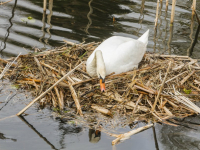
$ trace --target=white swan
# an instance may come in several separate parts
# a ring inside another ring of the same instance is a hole
[[[87,60],[86,65],[86,69],[89,75],[93,77],[98,76],[100,79],[100,85],[101,91],[105,91],[105,79],[106,75],[108,75],[114,72],[116,74],[132,70],[133,69],[138,67],[138,65],[142,59],[144,54],[145,53],[148,42],[149,30],[148,30],[137,40],[130,38],[118,36],[113,36],[107,39],[98,46],[89,57]]]

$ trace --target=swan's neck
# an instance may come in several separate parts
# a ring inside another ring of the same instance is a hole
[[[106,70],[104,61],[102,53],[100,50],[97,50],[95,53],[94,57],[91,63],[89,68],[88,68],[91,75],[92,76],[96,76],[100,77],[101,76],[103,78],[105,78],[106,72]]]
[[[105,73],[106,75],[105,70],[106,70],[104,61],[102,53],[102,51],[98,50],[97,50],[95,54],[96,58],[97,73],[97,74],[99,78],[99,75],[104,78],[105,78]]]

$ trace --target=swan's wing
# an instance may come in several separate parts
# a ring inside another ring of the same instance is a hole
[[[116,57],[115,60],[117,60],[120,64],[124,65],[122,64],[128,64],[128,62],[132,62],[133,64],[137,64],[141,61],[146,50],[146,45],[145,45],[141,42],[137,40],[132,40],[122,44],[116,49],[115,54],[114,56]]]
[[[129,71],[135,67],[137,67],[139,62],[141,61],[146,50],[146,46],[141,42],[140,41],[131,39],[131,40],[128,41],[119,45],[118,46],[115,50],[110,51],[110,53],[106,55],[103,55],[106,66],[107,74],[109,74],[113,72],[118,73]]]

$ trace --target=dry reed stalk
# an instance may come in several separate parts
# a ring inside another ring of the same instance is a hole
[[[167,83],[175,79],[183,74],[188,72],[189,71],[185,71],[181,73],[170,79],[165,82],[166,83]]]
[[[156,57],[162,57],[175,58],[184,58],[189,59],[189,56],[185,56],[173,55],[167,55],[153,54],[146,54],[147,56]]]
[[[60,71],[55,68],[49,65],[42,62],[40,62],[40,64],[46,67],[51,69],[52,70],[56,70],[54,71],[58,72]]]
[[[166,107],[164,106],[163,108],[167,115],[169,116],[173,116],[172,112]]]
[[[181,85],[183,85],[195,72],[195,70],[192,71],[192,72],[182,79],[181,83],[180,81]]]
[[[166,11],[168,8],[168,0],[166,0]]]
[[[43,3],[43,11],[46,11],[47,0],[44,0]]]
[[[135,88],[142,90],[151,94],[157,94],[151,90],[149,90],[145,88],[143,88],[137,85],[134,85]]]
[[[145,106],[139,106],[138,104],[137,109],[143,111],[144,112],[148,112],[149,110],[149,108]],[[134,102],[130,101],[125,104],[128,106],[130,106],[134,108],[135,109],[136,108],[136,104]]]
[[[143,94],[139,94],[141,95],[139,96],[137,101],[136,102],[136,106],[133,111],[134,114],[136,111],[136,107],[137,109],[138,104],[141,100],[143,96]],[[146,85],[146,87],[148,87],[150,83],[150,80],[149,80]]]
[[[157,102],[162,91],[164,85],[169,71],[171,67],[172,62],[170,61],[168,66],[167,71],[164,78],[160,88],[158,92],[158,94],[155,100],[153,107],[151,111],[153,112],[155,109]]]
[[[72,46],[77,44],[74,43],[66,40],[62,40],[69,45],[73,45]]]
[[[169,100],[165,98],[163,99],[167,100],[168,103],[175,108],[176,108],[180,107]]]
[[[89,79],[83,81],[77,82],[71,85],[73,85],[73,86],[85,83],[90,82],[90,81],[98,79],[99,78],[93,78]]]
[[[156,113],[152,112],[153,116],[155,116],[161,123],[163,121]]]
[[[112,116],[112,113],[107,109],[97,105],[95,105],[94,104],[90,107],[98,111],[99,112],[100,112],[106,115]]]
[[[136,102],[136,105],[133,111],[133,113],[135,113],[139,102],[140,102],[143,96],[143,94],[140,94]]]
[[[136,104],[134,102],[130,101],[129,101],[121,96],[121,95],[116,92],[112,93],[114,92],[105,92],[102,94],[108,97],[121,103],[126,102],[125,105],[135,108],[136,106]],[[143,106],[138,106],[138,109],[145,112],[149,111],[149,109],[147,107]]]
[[[112,145],[114,145],[118,143],[116,142],[120,142],[119,141],[124,139],[124,140],[135,134],[147,129],[153,126],[153,124],[148,124],[148,125],[141,127],[138,128],[123,134],[118,135],[118,139],[117,137],[116,139],[112,141]]]
[[[56,93],[58,99],[59,107],[62,111],[64,107],[64,103],[63,98],[62,100],[58,89],[55,85],[54,89]]]
[[[195,86],[191,84],[189,84],[190,86],[200,92],[200,89]]]
[[[12,1],[13,0],[8,0],[10,1],[3,2],[1,1],[0,5],[2,5]]]
[[[172,6],[171,13],[171,17],[170,24],[173,24],[174,20],[175,12],[176,0],[172,0]]]
[[[39,83],[42,81],[39,79],[35,79],[27,78],[23,78],[23,80],[28,81],[33,81]]]
[[[152,94],[157,92],[155,91],[147,86],[149,86],[149,84],[146,85],[146,86],[142,84],[141,84],[138,82],[136,82],[137,85],[148,90],[149,91],[151,91],[148,93],[152,93]]]
[[[160,0],[157,0],[157,7],[156,12],[155,25],[155,29],[157,26],[158,18],[159,8]]]
[[[81,115],[79,116],[83,116],[83,115],[79,101],[78,97],[77,96],[76,92],[71,83],[69,83],[69,88],[71,92],[71,94],[75,103],[77,110],[77,112]]]
[[[46,73],[43,69],[39,61],[35,56],[34,59],[39,68],[43,74],[44,76]]]
[[[1,80],[4,75],[14,63],[19,57],[21,53],[19,53],[17,57],[12,61],[14,62],[11,62],[7,63],[6,68],[5,66],[4,70],[1,72],[0,77]]]
[[[177,96],[175,96],[177,100],[178,98],[179,100],[180,101],[190,108],[199,113],[200,113],[200,108],[196,105],[188,98],[184,96],[179,96],[177,99]],[[175,94],[180,95],[182,94],[180,93],[174,89]]]
[[[39,96],[32,101],[23,109],[18,113],[15,115],[19,115],[18,116],[22,114],[24,112],[37,101],[44,96],[50,91],[63,80],[73,72],[74,72],[75,69],[81,66],[84,62],[81,63],[75,67],[75,68],[71,70],[64,76],[53,85],[47,90],[44,92]]]
[[[52,102],[55,109],[57,106],[56,99],[52,91],[51,92],[52,98]]]
[[[192,7],[191,6],[192,10],[192,16],[196,15],[195,14],[196,8],[196,0],[193,0]]]
[[[5,64],[11,63],[8,61],[0,58],[0,62],[1,62]],[[15,67],[16,67],[16,64],[13,64],[10,66]]]

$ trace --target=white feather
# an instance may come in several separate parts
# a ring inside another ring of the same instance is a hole
[[[97,63],[96,59],[98,59],[99,58],[95,55],[97,50],[100,50],[102,53],[103,59],[105,66],[106,73],[104,74],[108,75],[114,72],[117,74],[131,70],[138,67],[138,65],[142,59],[144,54],[145,53],[148,42],[149,30],[148,30],[137,40],[130,38],[118,36],[114,36],[107,39],[98,46],[93,52],[88,59],[86,65],[87,71],[89,75],[93,76],[97,76]],[[98,61],[98,63],[102,63],[100,62]]]

